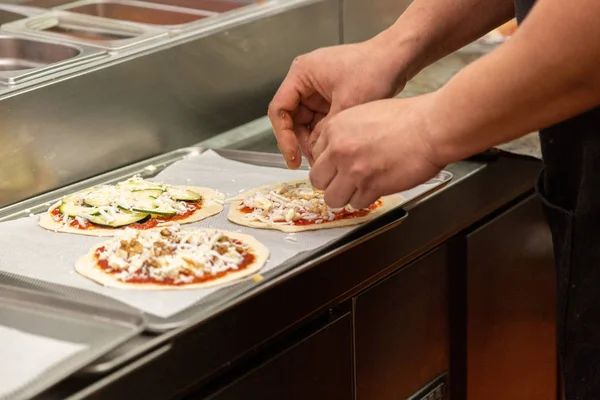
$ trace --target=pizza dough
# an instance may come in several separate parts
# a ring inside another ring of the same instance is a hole
[[[225,275],[205,282],[174,285],[155,283],[133,283],[120,280],[113,274],[105,272],[98,263],[97,252],[101,247],[107,247],[110,243],[119,242],[132,232],[124,232],[120,235],[93,247],[88,253],[76,262],[75,269],[79,274],[104,286],[132,290],[183,290],[204,288],[233,283],[243,278],[256,274],[265,264],[269,256],[268,248],[250,235],[221,230],[196,228],[192,229],[179,229],[179,224],[172,224],[168,227],[159,228],[143,231],[136,231],[136,234],[150,236],[153,232],[169,229],[173,232],[181,232],[181,234],[200,234],[204,232],[208,234],[219,234],[242,243],[255,258],[244,268],[240,270],[230,270]]]
[[[396,207],[404,201],[404,198],[399,194],[382,197],[380,200],[381,204],[377,207],[369,211],[366,215],[337,219],[330,221],[324,220],[320,223],[311,223],[299,225],[285,221],[279,222],[275,222],[264,220],[258,220],[254,218],[249,213],[241,211],[244,205],[244,199],[253,196],[258,193],[268,193],[273,190],[278,191],[285,185],[292,186],[298,185],[307,188],[307,197],[313,196],[308,187],[312,188],[308,180],[304,179],[259,187],[243,193],[236,197],[230,204],[228,219],[237,224],[253,228],[280,230],[281,231],[290,233],[314,230],[335,228],[356,225],[364,223],[374,219],[388,211]],[[320,207],[324,206],[323,194],[321,193],[313,197],[322,200]],[[277,201],[277,199],[268,199],[267,197],[266,201]]]
[[[127,227],[127,225],[120,227],[104,227],[100,225],[94,225],[92,229],[80,229],[56,220],[52,214],[52,212],[62,205],[62,200],[49,207],[47,212],[41,215],[39,221],[39,225],[44,228],[55,232],[66,233],[71,233],[90,236],[107,237],[117,234]],[[176,222],[180,224],[187,224],[199,221],[219,213],[223,210],[222,195],[211,189],[202,187],[178,185],[173,187],[180,189],[189,190],[200,195],[202,200],[202,206],[190,215],[185,217],[176,219]],[[158,222],[157,227],[171,223],[168,217],[153,217],[156,218],[164,218],[167,220]]]

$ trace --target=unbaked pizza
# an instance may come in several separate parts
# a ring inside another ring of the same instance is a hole
[[[187,223],[196,222],[223,211],[222,201],[215,190],[206,188],[189,186],[175,186],[143,179],[139,177],[134,177],[113,185],[102,185],[90,188],[65,197],[60,201],[50,207],[40,218],[39,224],[44,228],[58,232],[66,232],[98,236],[111,236],[127,227],[139,230],[151,229],[170,222]]]
[[[159,290],[200,288],[225,284],[254,274],[262,268],[268,259],[269,251],[265,246],[249,235],[220,230],[196,228],[183,230],[179,224],[173,223],[164,227],[141,231],[128,228],[106,242],[93,247],[88,254],[78,260],[75,267],[78,273],[105,286],[130,289]]]
[[[295,232],[340,227],[361,224],[377,217],[402,203],[403,199],[402,195],[394,195],[382,197],[369,207],[362,209],[354,209],[349,205],[343,208],[335,209],[328,207],[324,199],[324,192],[313,188],[309,180],[300,180],[269,185],[248,191],[232,199],[228,216],[229,220],[237,224],[257,228],[273,229],[288,232]]]

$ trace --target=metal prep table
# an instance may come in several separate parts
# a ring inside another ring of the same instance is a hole
[[[334,252],[295,268],[234,300],[209,317],[165,333],[142,333],[43,394],[39,398],[160,399],[178,397],[216,399],[259,398],[372,399],[448,397],[478,399],[552,397],[554,374],[551,249],[547,230],[532,191],[540,162],[504,155],[498,158],[461,162],[447,167],[455,178],[441,190],[406,207],[409,215],[403,222],[385,219],[343,244]],[[392,22],[388,11],[407,6],[379,0],[367,15],[370,24],[355,29],[362,5],[356,1],[297,1],[272,12],[214,26],[160,46],[134,49],[131,54],[116,54],[107,65],[97,59],[74,75],[60,75],[51,83],[29,82],[0,96],[0,112],[9,149],[41,164],[37,169],[51,172],[39,184],[14,191],[0,201],[8,213],[24,207],[18,200],[96,176],[115,168],[135,169],[158,159],[136,162],[201,141],[201,146],[276,153],[276,147],[265,119],[243,124],[264,114],[267,103],[293,56],[320,46],[358,40]],[[535,383],[519,388],[506,384],[491,394],[488,387],[498,388],[497,377],[517,383],[535,378]],[[436,89],[429,80],[416,80],[407,89],[416,93]],[[94,152],[76,152],[99,135],[107,138]],[[72,159],[62,159],[59,147],[71,141]],[[441,65],[456,65],[456,58],[448,58]],[[2,169],[23,163],[18,157]],[[305,26],[311,27],[302,37],[296,33]],[[460,59],[475,59],[470,55],[456,55]],[[83,168],[65,168],[75,164]]]
[[[540,167],[539,162],[507,157],[488,162],[465,161],[447,167],[455,178],[440,191],[407,207],[410,216],[400,224],[380,220],[381,226],[393,226],[366,240],[358,236],[343,245],[343,252],[293,269],[225,306],[209,319],[161,334],[146,333],[131,340],[96,363],[94,368],[62,383],[39,398],[128,398],[134,395],[143,398],[170,398],[190,390],[194,398],[234,399],[242,392],[252,391],[259,398],[302,398],[309,395],[319,398],[357,392],[359,398],[385,398],[384,393],[410,395],[432,382],[450,391],[449,370],[459,378],[450,382],[460,392],[464,357],[456,353],[465,345],[459,322],[466,320],[465,292],[458,290],[466,277],[469,236],[487,223],[525,208],[536,217],[535,201],[532,197],[532,183]],[[241,136],[260,144],[261,150],[276,151],[270,130]],[[370,368],[390,368],[397,371],[381,384],[373,382]],[[544,226],[534,217],[534,225],[512,226],[516,236],[519,229],[544,231]],[[266,121],[260,120],[246,126],[247,132],[256,132]],[[270,362],[303,379],[280,376],[281,371]],[[206,144],[227,143],[228,133]],[[102,368],[113,369],[103,377]],[[399,380],[392,377],[401,373],[404,378]],[[245,127],[233,131],[238,135]]]

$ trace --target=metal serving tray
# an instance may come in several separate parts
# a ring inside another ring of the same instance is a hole
[[[62,11],[54,11],[3,25],[2,29],[7,32],[19,33],[42,38],[55,39],[60,41],[86,45],[112,51],[118,51],[166,38],[169,33],[165,30],[145,25],[130,23],[126,24],[109,19]]]
[[[139,334],[143,329],[145,321],[141,314],[129,310],[128,312],[110,309],[82,302],[74,302],[64,297],[8,286],[0,285],[0,325],[35,335],[67,342],[86,345],[86,348],[65,359],[50,369],[37,376],[32,376],[28,383],[8,395],[10,399],[31,398],[84,367],[126,341]],[[22,351],[26,352],[27,348],[23,347]]]
[[[83,64],[104,56],[108,55],[107,51],[82,45],[60,43],[44,39],[32,38],[24,35],[0,33],[0,84],[13,85],[28,81],[52,73]]]
[[[169,318],[161,318],[147,314],[147,330],[161,332],[183,326],[195,321],[207,318],[235,303],[236,299],[243,298],[248,292],[262,289],[262,285],[277,277],[291,272],[300,265],[305,265],[325,254],[329,257],[343,251],[347,245],[353,246],[399,224],[408,214],[400,207],[368,223],[360,226],[338,240],[314,252],[301,253],[276,268],[263,274],[264,280],[258,284],[249,280],[225,287],[204,298],[193,306]],[[201,153],[208,149],[201,147],[190,147],[173,152],[61,189],[0,210],[0,221],[15,219],[32,213],[36,214],[44,212],[48,206],[64,195],[101,183],[115,183],[137,173],[149,179],[157,174],[169,165],[192,155]],[[217,153],[226,158],[250,164],[279,168],[286,168],[282,155],[232,150],[216,149]],[[75,296],[79,299],[102,304],[109,307],[117,301],[101,295],[59,286],[22,277],[21,282],[35,283],[39,286],[64,294],[69,297]],[[407,202],[403,207],[449,182],[453,175],[446,172],[440,175],[439,181],[433,182],[433,187],[425,192],[414,191]],[[302,168],[307,169],[309,165],[303,164]]]
[[[193,29],[203,24],[203,20],[209,17],[217,15],[217,13],[201,10],[166,5],[133,0],[80,0],[55,8],[66,11],[117,20],[128,23],[135,23],[161,27],[173,33]]]

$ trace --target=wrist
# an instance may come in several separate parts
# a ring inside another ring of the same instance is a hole
[[[468,118],[461,116],[459,110],[452,107],[452,102],[445,91],[443,87],[435,91],[421,96],[425,108],[422,112],[423,118],[423,129],[419,132],[425,148],[427,152],[427,158],[433,164],[441,168],[451,163],[459,161],[471,155],[469,152],[473,141],[469,141],[469,127],[459,122],[463,121],[467,121]]]
[[[369,46],[372,53],[381,62],[389,67],[391,73],[396,79],[399,90],[422,69],[421,64],[421,44],[417,35],[410,34],[400,34],[393,26],[365,42]]]

